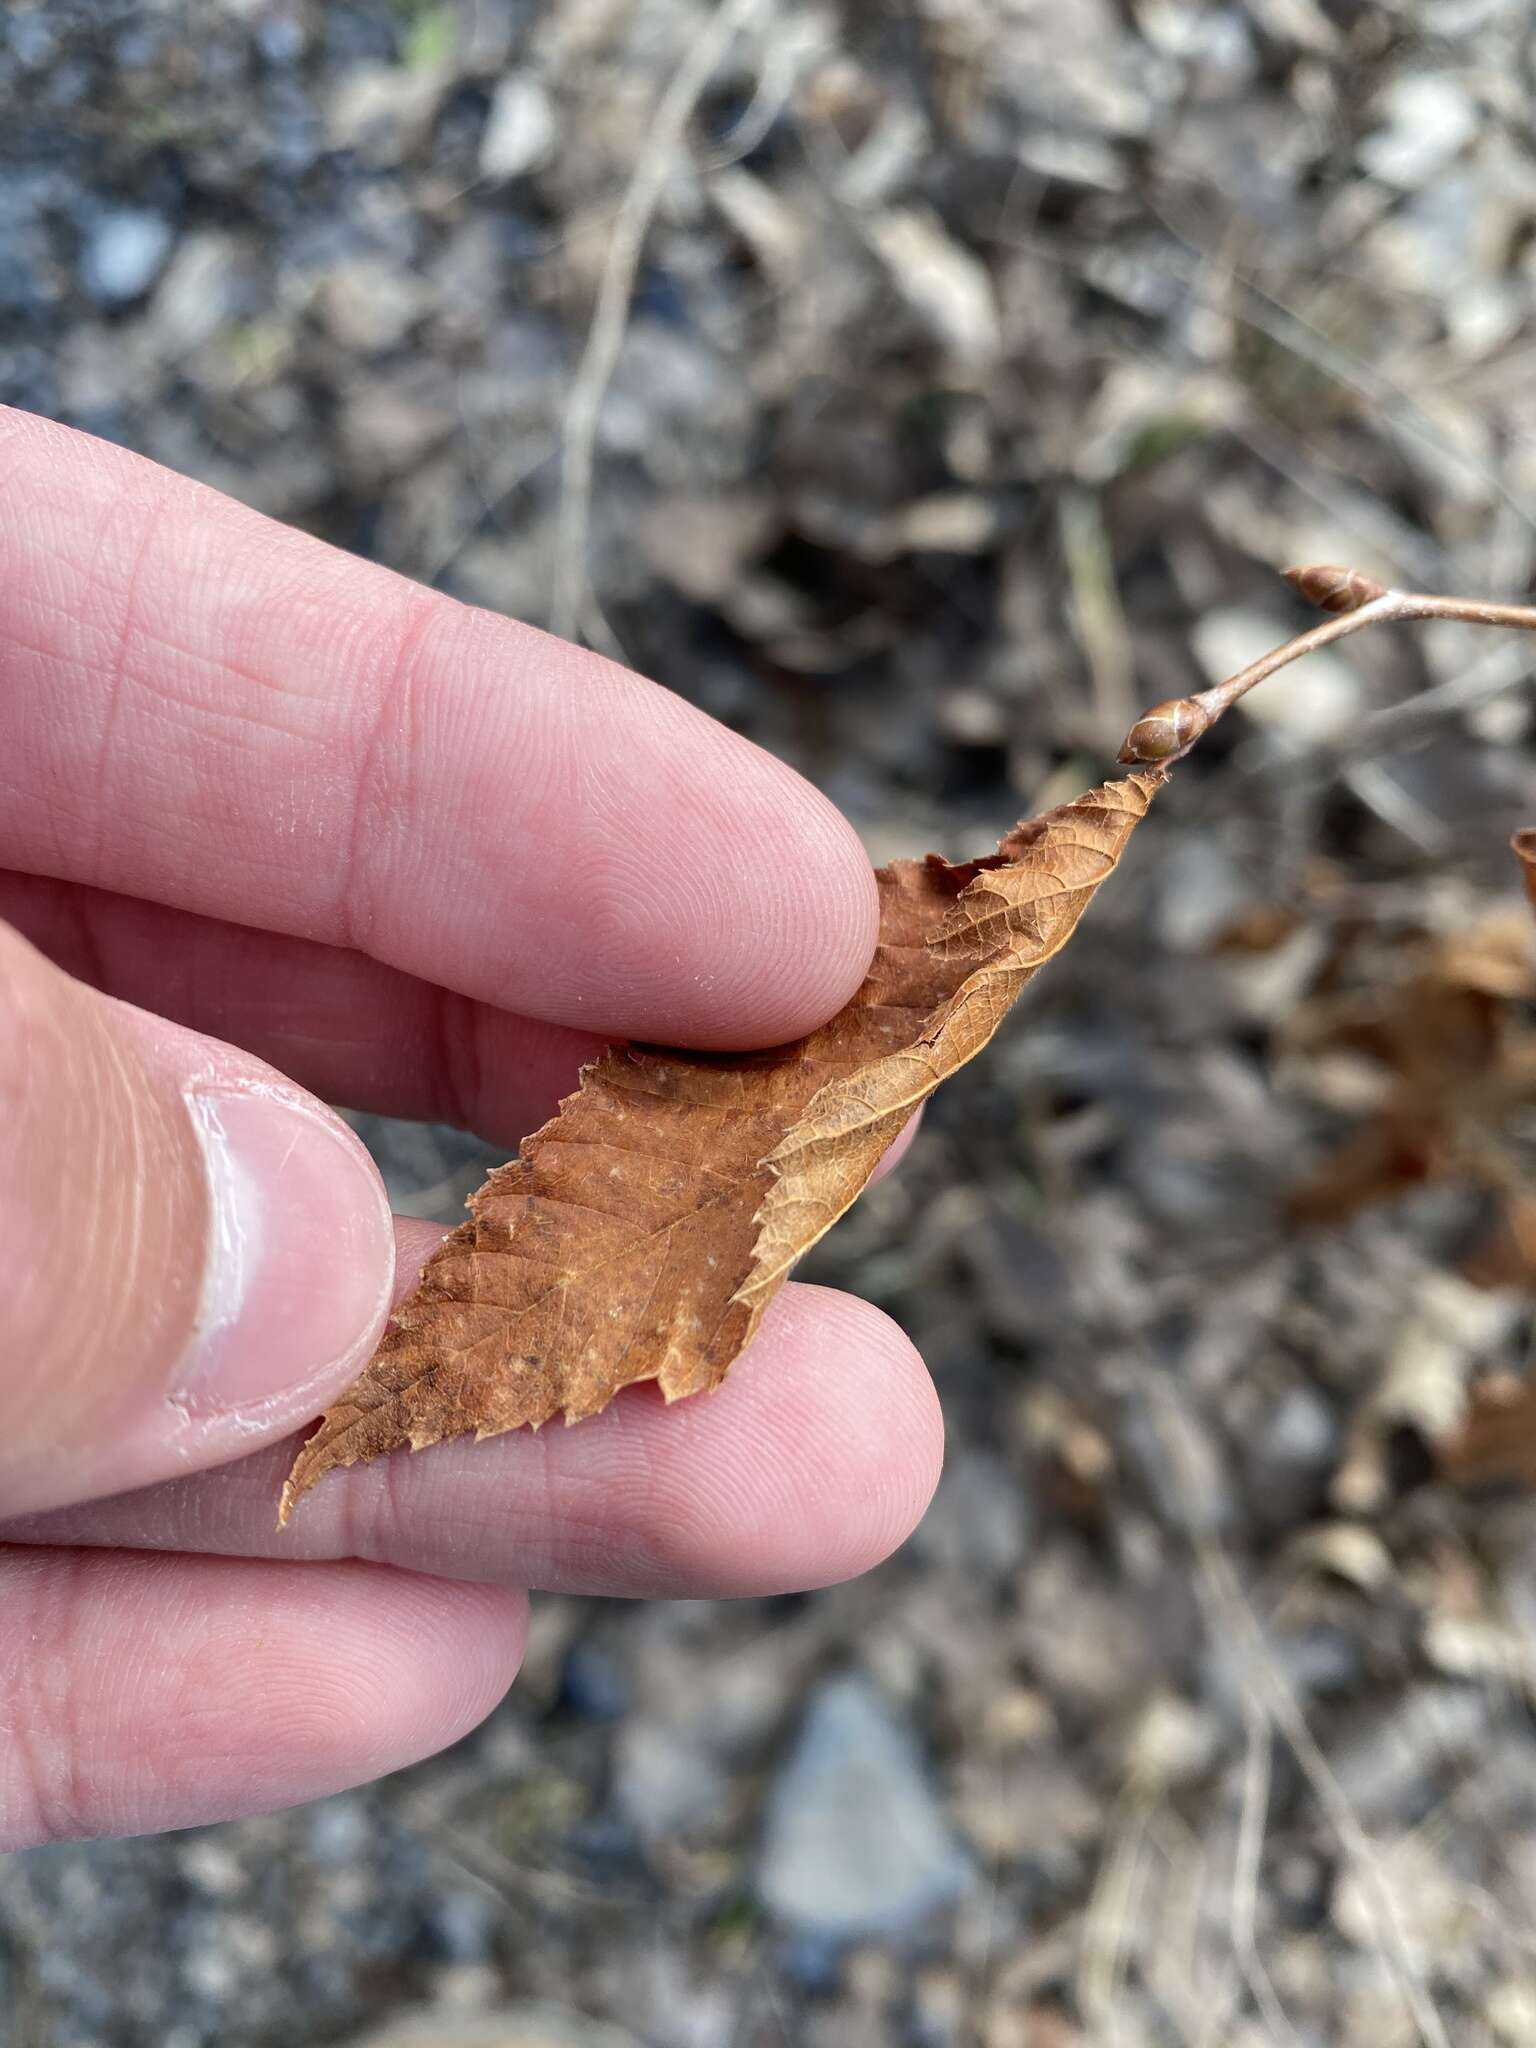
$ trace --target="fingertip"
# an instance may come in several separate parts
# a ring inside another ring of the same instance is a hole
[[[303,1599],[303,1579],[289,1596],[297,1619],[282,1643],[271,1646],[261,1695],[270,1712],[283,1711],[289,1745],[301,1750],[305,1768],[322,1783],[341,1784],[384,1773],[442,1750],[474,1729],[502,1699],[517,1675],[527,1642],[527,1598],[518,1588],[452,1581],[398,1568],[351,1562],[322,1568],[349,1574]],[[312,1566],[286,1568],[308,1574]]]
[[[517,1673],[526,1638],[526,1603],[520,1592],[454,1583],[355,1561],[299,1565],[204,1557],[14,1549],[0,1560],[0,1635],[22,1647],[0,1671],[0,1717],[18,1739],[0,1748],[0,1851],[58,1839],[138,1833],[242,1817],[329,1794],[431,1755],[469,1732],[493,1709]]]
[[[920,1523],[938,1486],[944,1459],[944,1421],[936,1389],[920,1353],[900,1325],[872,1302],[834,1289],[801,1283],[783,1290],[764,1324],[767,1343],[825,1368],[828,1395],[814,1435],[796,1428],[803,1406],[803,1371],[774,1380],[772,1354],[764,1363],[762,1439],[775,1432],[798,1453],[785,1468],[793,1488],[791,1500],[770,1510],[784,1528],[800,1527],[806,1547],[800,1558],[781,1565],[792,1585],[833,1584],[873,1568],[898,1550]]]
[[[646,1462],[649,1484],[617,1494],[634,1512],[623,1514],[629,1590],[663,1592],[685,1587],[693,1597],[757,1596],[838,1584],[883,1562],[904,1543],[925,1514],[943,1469],[943,1416],[926,1366],[901,1327],[872,1304],[832,1289],[798,1284],[785,1288],[766,1312],[761,1332],[718,1391],[663,1410],[654,1389],[637,1389],[615,1408],[633,1437],[628,1451]],[[670,1433],[670,1455],[653,1454],[651,1430]],[[652,1583],[633,1583],[642,1570]]]
[[[754,956],[755,976],[748,983],[770,1007],[759,1027],[771,1041],[795,1038],[819,1027],[847,1003],[867,975],[878,939],[879,890],[868,855],[852,825],[817,788],[776,760],[774,782],[786,792],[777,812],[783,837],[774,860],[760,878],[771,893],[762,915],[763,951]]]
[[[17,513],[3,528],[0,739],[18,801],[0,807],[0,864],[234,923],[361,951],[416,978],[511,1011],[589,1033],[727,1048],[793,1040],[834,1014],[866,973],[876,937],[876,883],[858,839],[832,806],[793,771],[659,685],[518,623],[432,595],[90,437],[18,415],[0,419],[0,469]],[[283,829],[251,798],[252,735]],[[97,643],[114,607],[129,621],[109,661]],[[59,837],[63,814],[91,815],[100,830]]]
[[[653,1384],[631,1387],[602,1412],[572,1427],[514,1431],[479,1444],[468,1439],[348,1468],[329,1477],[279,1536],[272,1511],[293,1447],[277,1445],[219,1474],[205,1474],[93,1506],[0,1525],[0,1535],[13,1542],[127,1544],[314,1560],[356,1556],[461,1580],[603,1596],[682,1598],[758,1596],[828,1585],[854,1576],[885,1560],[919,1524],[937,1485],[943,1461],[943,1422],[935,1390],[919,1355],[897,1324],[873,1306],[832,1290],[791,1284],[769,1306],[760,1333],[716,1392],[665,1405]]]
[[[629,679],[648,694],[659,745],[634,796],[645,815],[644,828],[600,824],[584,854],[593,949],[606,978],[589,993],[593,1007],[619,1005],[644,1021],[636,1036],[713,1048],[750,1048],[786,1043],[815,1030],[847,1002],[868,972],[878,933],[879,893],[871,863],[853,827],[827,798],[793,768],[655,687]]]

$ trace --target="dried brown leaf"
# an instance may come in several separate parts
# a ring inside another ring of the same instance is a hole
[[[584,1071],[578,1091],[470,1201],[471,1217],[443,1242],[392,1319],[374,1358],[301,1450],[284,1491],[279,1519],[330,1469],[470,1432],[481,1438],[561,1414],[570,1422],[602,1409],[624,1385],[655,1378],[668,1401],[718,1385],[796,1261],[851,1204],[912,1112],[943,1079],[983,1047],[1024,985],[1066,943],[1166,776],[1156,767],[1132,773],[1015,829],[989,859],[956,867],[936,858],[897,862],[880,872],[880,942],[868,977],[844,1010],[804,1041],[757,1056],[726,1056],[638,1047],[615,1047]]]
[[[1474,1389],[1466,1418],[1457,1432],[1437,1446],[1438,1467],[1451,1482],[1469,1491],[1512,1486],[1528,1490],[1536,1483],[1536,1382],[1503,1372]],[[1486,1287],[1531,1287],[1536,1281],[1536,1196],[1521,1186],[1506,1186],[1494,1228],[1470,1264],[1469,1276]],[[1536,909],[1536,829],[1526,827],[1513,835],[1510,845],[1519,862],[1528,898]],[[1533,993],[1528,983],[1507,991],[1527,998]]]
[[[1525,1014],[1536,993],[1529,918],[1500,910],[1415,944],[1400,931],[1376,933],[1367,925],[1347,933],[1324,973],[1325,982],[1348,976],[1356,985],[1352,993],[1323,993],[1303,1004],[1289,1031],[1293,1056],[1315,1058],[1340,1053],[1369,1062],[1382,1076],[1383,1101],[1289,1196],[1287,1214],[1300,1225],[1336,1225],[1423,1182],[1452,1180],[1483,1187],[1499,1198],[1518,1178],[1505,1141],[1507,1130],[1536,1095],[1536,1046]],[[1383,979],[1395,957],[1405,961],[1400,980]]]
[[[1492,1376],[1472,1390],[1467,1414],[1458,1429],[1433,1447],[1437,1469],[1451,1483],[1469,1493],[1511,1488],[1529,1490],[1536,1482],[1536,1384],[1506,1371]],[[1533,1221],[1528,1212],[1517,1225],[1528,1232]],[[1527,1279],[1532,1269],[1528,1259],[1525,1268]]]

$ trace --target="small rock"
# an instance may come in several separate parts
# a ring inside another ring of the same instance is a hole
[[[912,552],[934,552],[973,555],[985,552],[994,541],[998,527],[997,506],[986,494],[972,491],[944,491],[918,498],[877,521],[859,541],[858,551],[867,561],[884,562]]]
[[[241,285],[240,249],[235,237],[213,230],[201,230],[185,236],[157,286],[151,312],[151,324],[157,348],[174,358],[199,347],[226,325],[237,306]]]
[[[481,1893],[451,1890],[434,1901],[430,1917],[432,1928],[444,1956],[452,1963],[480,1963],[490,1947],[494,1913],[492,1903]]]
[[[479,1140],[453,1127],[358,1113],[350,1119],[377,1164],[396,1213],[445,1221],[458,1221],[466,1199],[497,1155]]]
[[[1479,125],[1477,109],[1468,93],[1449,74],[1438,72],[1405,75],[1392,81],[1384,96],[1385,122],[1362,142],[1357,156],[1363,169],[1384,182],[1404,190],[1418,189],[1437,177],[1473,138]]]
[[[804,1934],[841,1941],[875,1935],[898,1936],[913,1929],[929,1912],[959,1896],[969,1876],[970,1863],[943,1821],[913,1738],[864,1679],[850,1675],[825,1684],[810,1702],[797,1741],[770,1794],[756,1887],[770,1912]]]
[[[505,77],[498,86],[491,103],[479,146],[478,165],[481,176],[493,182],[508,181],[536,168],[547,157],[556,137],[556,123],[544,86],[528,73],[518,72]]]
[[[935,708],[936,723],[943,736],[957,746],[984,749],[1004,746],[1008,735],[1008,719],[1005,704],[989,691],[971,686],[962,686],[945,693]]]
[[[659,497],[642,517],[638,540],[655,569],[686,597],[699,604],[725,598],[772,536],[776,518],[775,507],[767,495],[745,491],[707,496],[684,495]]]
[[[1301,1532],[1286,1552],[1288,1561],[1299,1571],[1308,1570],[1337,1579],[1365,1594],[1377,1593],[1388,1584],[1394,1571],[1390,1552],[1374,1530],[1356,1522],[1334,1521],[1319,1523]]]
[[[1315,1389],[1307,1385],[1298,1385],[1287,1390],[1271,1409],[1262,1447],[1267,1457],[1281,1464],[1316,1469],[1326,1464],[1335,1454],[1338,1432],[1333,1410]]]
[[[912,1995],[912,2022],[914,2034],[922,2048],[950,2048],[964,2039],[969,1989],[958,1967],[946,1964],[926,1970],[914,1984]]]
[[[361,1859],[370,1835],[368,1819],[360,1804],[353,1799],[338,1797],[314,1806],[307,1828],[307,1853],[322,1863],[344,1864]]]
[[[1484,2009],[1486,2018],[1497,2039],[1511,2048],[1520,2048],[1536,2039],[1536,1987],[1516,1980],[1509,1980],[1495,1987],[1486,2000]]]
[[[431,293],[419,277],[397,265],[374,257],[356,257],[337,263],[327,273],[319,296],[327,326],[341,347],[363,352],[385,351],[400,344],[431,301]]]
[[[959,368],[978,368],[995,360],[1001,346],[1000,318],[990,275],[976,256],[953,240],[933,215],[914,209],[892,209],[877,217],[868,228],[870,242],[888,269],[893,285]]]
[[[275,68],[282,68],[296,63],[303,54],[306,46],[306,31],[302,21],[281,11],[274,11],[256,20],[253,33],[256,46],[265,61]]]
[[[619,1721],[628,1709],[629,1695],[623,1667],[608,1651],[595,1644],[578,1641],[569,1651],[560,1675],[559,1704],[563,1710],[588,1724]]]
[[[426,376],[356,381],[345,397],[340,416],[341,443],[355,474],[373,483],[411,469],[453,433],[457,424],[449,391],[438,386],[429,363]]]
[[[1136,1716],[1126,1736],[1123,1753],[1123,1767],[1128,1783],[1143,1792],[1165,1793],[1171,1788],[1192,1783],[1212,1767],[1221,1746],[1221,1728],[1213,1715],[1176,1693],[1161,1689],[1149,1697]]]
[[[618,1731],[613,1760],[615,1802],[643,1841],[652,1841],[679,1830],[706,1813],[722,1794],[722,1775],[696,1739],[687,1739],[678,1729],[663,1722],[631,1718]]]
[[[160,215],[135,209],[120,209],[102,215],[86,242],[80,259],[80,281],[84,290],[101,306],[125,305],[142,296],[150,288],[169,255],[175,238],[173,226]]]
[[[181,1871],[195,1889],[213,1898],[228,1898],[245,1889],[249,1875],[235,1854],[214,1835],[195,1835],[181,1848],[178,1859]]]
[[[356,150],[365,161],[379,168],[400,162],[418,144],[436,116],[449,83],[448,71],[440,64],[430,63],[411,68],[369,63],[356,66],[342,77],[330,94],[326,111],[328,142],[332,148]]]

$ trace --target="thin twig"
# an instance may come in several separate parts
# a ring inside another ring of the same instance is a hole
[[[763,0],[721,0],[659,102],[648,139],[616,217],[608,245],[589,332],[567,404],[563,426],[561,494],[557,524],[550,623],[552,632],[569,639],[576,634],[585,612],[586,562],[598,417],[618,360],[644,241],[693,111],[734,36],[760,8]]]
[[[1353,571],[1324,565],[1287,571],[1287,581],[1313,601],[1336,611],[1337,615],[1263,655],[1232,676],[1206,690],[1155,707],[1133,727],[1120,752],[1120,761],[1168,766],[1183,757],[1221,715],[1253,687],[1308,654],[1373,624],[1439,619],[1536,632],[1536,607],[1454,598],[1385,588]]]
[[[1363,761],[1343,766],[1339,775],[1353,796],[1382,823],[1395,832],[1427,859],[1440,858],[1450,850],[1453,837],[1449,827],[1428,807],[1419,801],[1398,778],[1376,761]]]
[[[1123,611],[1099,497],[1086,490],[1064,492],[1058,511],[1063,556],[1079,635],[1088,664],[1100,732],[1107,738],[1134,714],[1132,642]]]

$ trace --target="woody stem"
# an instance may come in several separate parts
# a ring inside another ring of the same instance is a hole
[[[1529,631],[1536,630],[1536,607],[1488,603],[1390,589],[1355,610],[1330,619],[1270,651],[1229,678],[1192,697],[1211,723],[1257,683],[1302,657],[1370,625],[1395,621],[1442,619]]]

